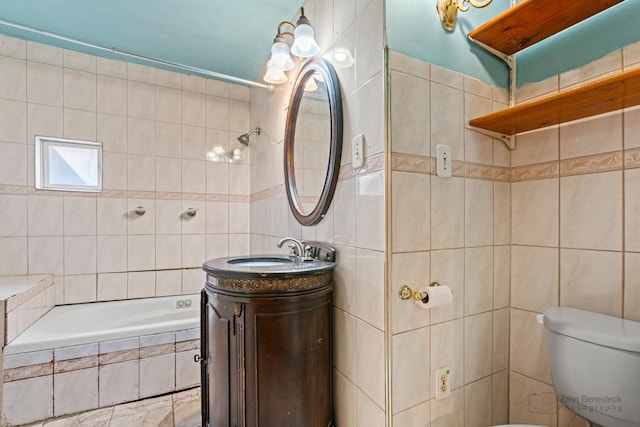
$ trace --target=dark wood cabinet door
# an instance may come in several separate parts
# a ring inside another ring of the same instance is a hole
[[[332,425],[332,327],[331,286],[319,290],[295,295],[261,297],[257,296],[227,295],[207,290],[206,339],[208,370],[202,384],[206,384],[207,396],[208,427],[326,427]]]
[[[244,400],[244,376],[238,373],[243,370],[242,365],[238,359],[238,347],[243,345],[244,338],[241,305],[226,298],[209,297],[206,316],[207,322],[207,381],[202,383],[207,386],[208,414],[208,427],[244,427],[244,413],[240,409],[241,404]]]

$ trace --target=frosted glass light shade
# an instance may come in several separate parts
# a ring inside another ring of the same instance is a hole
[[[292,58],[291,58],[288,45],[285,42],[277,41],[272,45],[271,52],[271,59],[272,63],[286,71],[293,69],[296,66]]]
[[[283,69],[275,64],[274,65],[270,59],[267,65],[267,70],[263,78],[265,82],[273,84],[280,84],[284,83],[288,81],[288,79]]]
[[[314,32],[311,26],[307,24],[298,24],[294,32],[295,40],[290,52],[299,57],[306,58],[314,56],[318,54],[320,49],[314,38]]]

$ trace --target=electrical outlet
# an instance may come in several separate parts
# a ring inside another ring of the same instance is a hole
[[[354,169],[362,167],[364,164],[364,135],[361,134],[353,138],[352,143],[352,168]]]
[[[451,370],[449,366],[445,366],[436,370],[435,375],[435,399],[440,400],[445,399],[449,397],[451,392]]]
[[[453,161],[451,158],[451,149],[449,145],[439,144],[436,146],[437,152],[437,176],[442,177],[451,177],[452,173]]]

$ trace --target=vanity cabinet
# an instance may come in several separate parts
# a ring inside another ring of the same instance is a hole
[[[325,427],[333,425],[332,408],[332,285],[329,272],[329,282],[325,278],[321,287],[270,293],[261,292],[253,293],[232,291],[211,285],[211,276],[202,292],[202,379],[203,427],[243,427],[247,426],[282,427]]]

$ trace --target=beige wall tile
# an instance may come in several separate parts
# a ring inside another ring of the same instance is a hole
[[[394,413],[401,412],[429,399],[430,395],[431,375],[415,375],[416,372],[428,372],[430,365],[429,357],[430,329],[426,327],[393,336],[393,344],[392,393],[392,403]]]
[[[491,310],[493,307],[493,247],[480,247],[478,248],[469,248],[465,249],[465,259],[464,314],[467,316]]]
[[[357,344],[356,351],[356,383],[360,389],[370,397],[378,406],[383,407],[385,400],[385,356],[384,333],[360,320],[357,320],[356,331],[356,340]]]
[[[368,175],[361,175],[357,177],[356,194],[356,246],[363,248],[377,250],[384,250],[385,228],[385,214],[384,209],[385,197],[384,172],[376,172]]]
[[[136,400],[139,395],[139,360],[105,365],[99,368],[99,375],[100,379],[99,386],[99,402],[100,406],[107,406],[131,400]]]
[[[614,114],[560,126],[560,158],[564,159],[601,153],[615,151],[622,149],[622,113]]]
[[[530,247],[513,246],[511,256],[511,306],[532,311],[543,312],[548,308],[558,305],[559,274],[559,249]]]
[[[54,377],[54,415],[59,416],[94,409],[98,407],[98,368],[81,369],[74,371],[56,374]]]
[[[493,244],[493,203],[494,199],[493,190],[493,183],[489,181],[470,179],[465,179],[465,246],[483,246]]]
[[[392,136],[392,152],[429,156],[431,151],[429,138],[430,132],[430,108],[430,86],[428,81],[398,72],[393,72],[391,78],[392,104],[391,108]]]
[[[431,141],[451,146],[452,156],[454,160],[464,160],[464,131],[463,122],[464,118],[463,99],[463,92],[454,88],[433,83],[431,85]],[[436,157],[436,143],[431,148],[431,156]]]
[[[385,416],[385,412],[371,399],[359,389],[357,390],[356,405],[356,427],[383,427],[386,425]]]
[[[397,414],[394,414],[393,419],[394,425],[401,426],[405,426],[426,427],[430,425],[430,402],[427,401]]]
[[[429,196],[430,180],[429,175],[401,172],[392,172],[392,229],[393,237],[392,244],[394,252],[426,250],[430,249],[430,238],[429,234],[430,214],[429,210],[430,204]]]
[[[537,322],[536,313],[513,309],[511,311],[511,322],[510,351],[511,355],[510,366],[511,370],[535,379],[550,385],[552,385],[551,374],[546,341],[544,335],[544,327]]]
[[[24,424],[53,417],[53,375],[49,375],[18,381],[9,382],[3,385],[3,397],[4,419],[9,423],[16,425]]]
[[[506,245],[511,243],[511,184],[503,182],[494,182],[494,228],[493,245]]]
[[[624,111],[623,129],[624,143],[624,147],[625,149],[637,147],[640,147],[640,108],[636,107],[635,108],[631,108]]]
[[[509,306],[510,301],[511,279],[511,246],[494,246],[493,283],[493,308],[497,309]]]
[[[492,424],[492,377],[489,376],[473,383],[469,384],[464,388],[465,394],[465,427],[480,427]]]
[[[512,244],[551,246],[558,245],[559,202],[558,193],[558,179],[544,179],[546,180],[512,183]]]
[[[465,427],[465,392],[464,388],[460,388],[452,391],[451,395],[448,399],[440,400],[431,400],[431,427]]]
[[[464,318],[464,332],[465,336],[464,355],[464,382],[467,384],[491,374],[492,366],[492,353],[487,350],[487,343],[492,342],[492,312],[485,313],[472,316],[468,316]]]
[[[335,410],[334,420],[336,424],[345,425],[356,425],[356,398],[357,390],[356,386],[337,370],[334,370],[334,387],[333,391],[334,395],[334,412]]]
[[[341,375],[344,375],[348,381],[356,382],[356,327],[357,319],[353,316],[341,310],[336,308],[333,315],[334,323],[334,336],[335,342],[333,350],[334,354],[334,365]]]
[[[489,165],[493,164],[493,140],[488,136],[472,130],[465,129],[464,135],[465,139],[465,161],[469,162]],[[492,104],[490,99],[485,98],[468,93],[464,93],[465,123],[474,118],[490,113],[492,109]]]
[[[625,232],[625,249],[628,251],[640,252],[640,197],[637,190],[640,186],[640,169],[633,169],[624,171],[625,184],[624,182],[625,194],[624,202],[625,210],[625,222],[624,226]]]
[[[562,249],[561,254],[560,305],[607,314],[618,317],[622,317],[622,279],[623,275],[622,268],[622,253],[618,252],[592,251]]]
[[[507,424],[509,420],[509,382],[508,371],[506,370],[492,375],[492,386],[493,408],[493,424],[498,425]]]
[[[356,249],[356,280],[355,284],[356,288],[355,310],[354,312],[356,316],[379,329],[384,330],[385,326],[385,282],[384,278],[385,268],[385,256],[383,252],[379,252]]]
[[[626,253],[625,256],[624,291],[624,317],[631,320],[640,321],[640,254],[636,253]]]
[[[509,397],[510,405],[509,420],[511,424],[522,423],[542,425],[553,427],[557,427],[557,399],[553,387],[549,385],[528,378],[512,371],[509,377]]]
[[[607,172],[596,174],[561,178],[560,182],[561,190],[561,228],[560,235],[562,247],[567,247],[591,249],[616,250],[622,250],[622,179],[621,172]]]
[[[493,311],[493,341],[492,372],[498,372],[509,368],[509,338],[510,328],[509,309],[505,308],[503,309]]]
[[[440,178],[435,176],[431,178],[431,192],[430,197],[431,217],[431,249],[458,248],[464,246],[464,179],[455,177],[449,178]],[[398,188],[397,191],[403,191]]]

